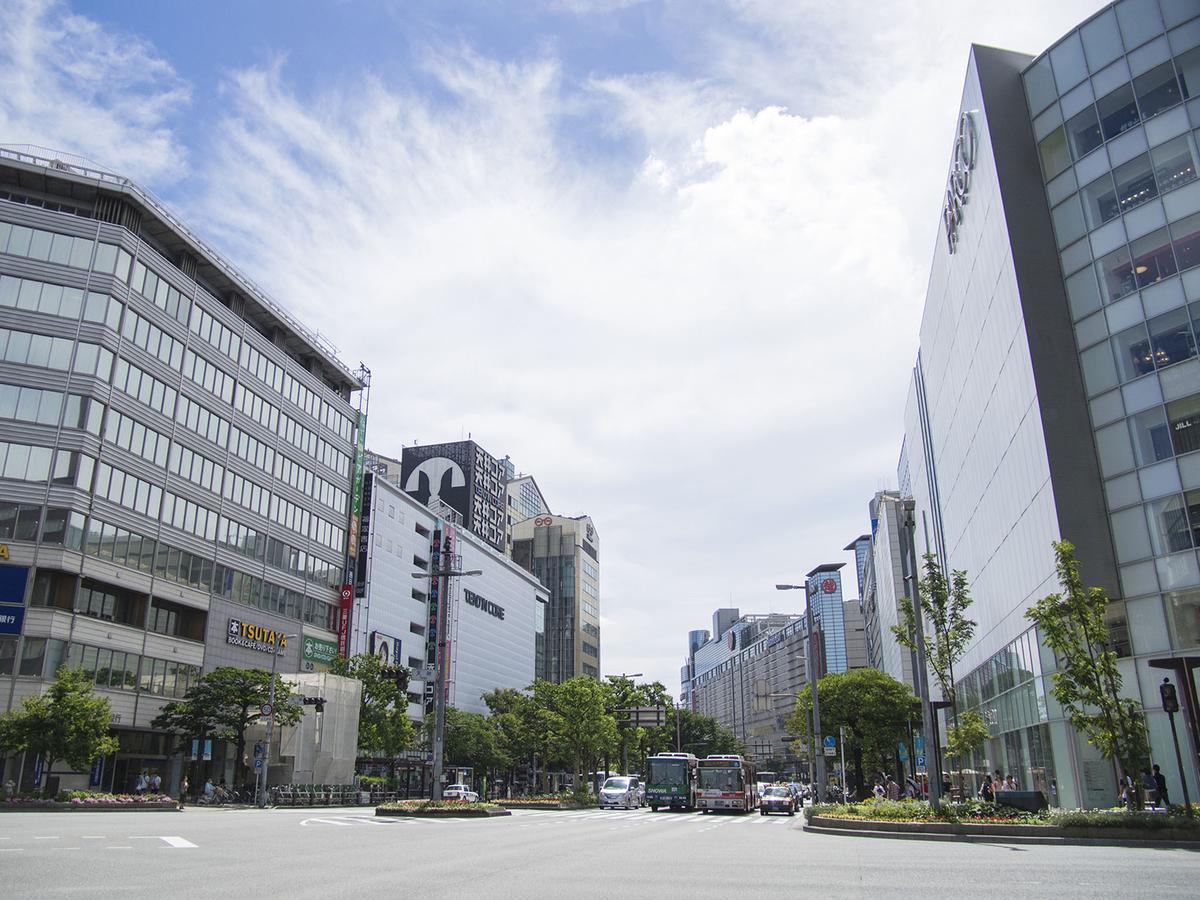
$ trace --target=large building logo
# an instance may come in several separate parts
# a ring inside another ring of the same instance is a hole
[[[971,175],[976,163],[978,141],[973,111],[964,111],[960,118],[954,147],[942,215],[950,255],[955,252],[958,241],[958,230],[964,216],[964,208],[967,203],[971,184]]]
[[[431,457],[420,462],[408,474],[404,482],[404,490],[419,501],[433,508],[438,501],[457,510],[466,517],[467,511],[467,480],[463,470],[457,462],[445,457]]]

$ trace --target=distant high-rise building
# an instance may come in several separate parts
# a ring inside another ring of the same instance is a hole
[[[499,461],[471,439],[451,443],[406,447],[402,450],[400,488],[431,509],[435,514],[464,527],[503,553],[507,548],[506,483],[505,469]]]
[[[507,500],[506,523],[508,552],[511,556],[512,538],[512,526],[519,522],[551,513],[550,508],[533,476],[525,474],[510,476],[506,486]]]
[[[881,490],[869,503],[872,528],[861,587],[860,608],[863,612],[868,661],[870,666],[914,687],[912,652],[899,644],[892,630],[900,621],[898,601],[908,593],[904,582],[900,551],[898,510],[902,502],[898,492]],[[861,539],[850,546],[858,547]]]
[[[514,524],[512,557],[515,562],[535,574],[551,592],[546,612],[544,653],[539,661],[539,678],[558,683],[581,674],[598,678],[600,673],[600,580],[597,531],[588,516],[570,517],[546,514]]]

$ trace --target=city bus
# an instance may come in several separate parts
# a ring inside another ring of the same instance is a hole
[[[698,761],[696,804],[703,814],[716,810],[732,810],[740,812],[749,812],[756,808],[758,801],[755,763],[738,755],[712,755]]]
[[[647,758],[646,781],[646,801],[654,812],[662,806],[692,810],[696,808],[696,783],[698,763],[697,757],[689,753],[662,753]]]

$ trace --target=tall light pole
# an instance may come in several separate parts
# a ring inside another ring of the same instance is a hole
[[[826,775],[820,717],[819,693],[817,687],[815,657],[813,642],[815,628],[812,607],[812,596],[806,585],[776,584],[776,590],[806,590],[806,620],[808,634],[806,644],[807,651],[806,666],[806,675],[812,698],[812,735],[810,743],[815,773],[814,777],[816,786],[818,803],[825,788]]]
[[[440,801],[442,797],[442,778],[443,770],[446,694],[446,681],[449,665],[446,649],[446,629],[448,602],[448,585],[450,577],[481,576],[482,570],[461,571],[452,569],[452,559],[445,561],[446,568],[429,572],[412,573],[413,579],[446,579],[447,590],[441,592],[437,613],[437,650],[435,664],[433,757],[432,768],[432,800]]]
[[[901,504],[902,519],[900,532],[901,556],[907,570],[905,574],[913,613],[913,636],[916,644],[917,670],[914,674],[918,696],[921,702],[923,741],[925,748],[929,804],[936,810],[940,805],[942,782],[940,770],[933,774],[934,766],[930,765],[930,756],[936,745],[936,713],[930,701],[930,691],[926,658],[923,616],[919,593],[917,560],[915,546],[915,504],[911,499]]]
[[[261,767],[256,776],[256,785],[257,805],[261,808],[265,808],[267,799],[266,795],[268,771],[275,717],[275,699],[276,677],[278,658],[282,647],[275,647],[272,651],[272,663],[267,706],[270,711],[265,711],[268,717],[268,725],[265,743],[265,752],[262,758]],[[299,638],[298,634],[282,635],[282,641],[285,646],[287,640]]]
[[[622,741],[622,775],[628,775],[628,736],[626,732]],[[644,673],[622,673],[614,675],[606,675],[605,677],[611,681],[615,681],[616,679],[629,680],[639,677],[644,677]],[[622,712],[619,709],[615,712]]]

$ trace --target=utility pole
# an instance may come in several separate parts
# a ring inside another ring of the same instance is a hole
[[[903,519],[901,531],[902,556],[907,562],[906,580],[909,584],[909,595],[914,615],[914,625],[918,672],[914,673],[922,711],[922,731],[926,761],[926,771],[929,802],[934,809],[940,808],[941,792],[941,772],[933,773],[929,756],[936,745],[934,731],[936,727],[930,694],[926,657],[923,618],[919,594],[917,560],[915,546],[915,503],[911,499],[903,502],[902,511]]]

